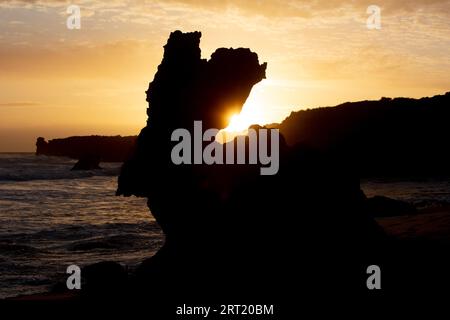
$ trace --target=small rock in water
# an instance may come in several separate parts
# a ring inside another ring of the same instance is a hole
[[[101,169],[100,165],[99,167],[100,161],[100,157],[95,155],[88,155],[81,157],[71,170],[88,170]]]

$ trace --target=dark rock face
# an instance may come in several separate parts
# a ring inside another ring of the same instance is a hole
[[[178,31],[172,33],[166,45],[163,60],[147,92],[148,110],[150,127],[160,130],[191,127],[194,120],[202,120],[205,128],[222,128],[227,125],[227,114],[239,112],[253,85],[265,78],[266,64],[259,64],[257,55],[249,50],[244,48],[232,49],[221,48],[215,51],[209,60],[201,59],[201,54],[199,46],[201,33],[197,32],[184,34]]]
[[[378,243],[384,237],[379,228],[363,211],[365,198],[359,187],[359,179],[342,159],[300,145],[290,148],[281,139],[280,152],[280,169],[277,175],[259,176],[259,169],[251,165],[172,165],[170,155],[173,144],[170,139],[172,131],[177,128],[192,129],[193,120],[202,120],[204,128],[224,128],[227,114],[240,110],[253,85],[265,77],[266,64],[260,64],[257,55],[248,49],[217,49],[210,60],[201,60],[199,45],[201,33],[172,32],[164,50],[164,57],[147,92],[149,105],[147,126],[140,132],[134,154],[123,166],[117,191],[118,195],[147,197],[150,209],[166,235],[166,244],[155,256],[144,262],[137,271],[136,285],[139,289],[154,292],[161,300],[191,297],[215,299],[263,298],[278,302],[299,288],[320,294],[323,289],[338,290],[343,287],[355,289],[366,288],[363,279],[369,253],[372,263],[376,256]]]
[[[367,207],[367,212],[371,215],[375,217],[385,217],[402,215],[413,214],[417,214],[417,209],[411,204],[407,202],[393,199],[387,197],[381,196],[373,196],[375,197],[368,198],[366,202]]]
[[[119,136],[76,136],[59,139],[54,139],[47,142],[43,137],[39,137],[36,142],[36,155],[63,156],[80,160],[88,156],[91,158],[99,158],[99,161],[112,162],[124,162],[130,155],[135,145],[136,137],[132,136],[123,137]]]
[[[82,292],[85,297],[98,300],[103,299],[107,301],[113,301],[119,298],[117,295],[120,291],[125,289],[127,278],[127,270],[118,263],[110,261],[104,261],[84,267],[81,272],[82,278]]]

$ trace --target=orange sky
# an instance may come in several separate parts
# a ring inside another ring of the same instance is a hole
[[[162,48],[170,32],[177,29],[185,31],[202,30],[202,56],[207,59],[217,47],[248,47],[258,53],[261,62],[268,62],[267,79],[255,86],[245,106],[241,120],[263,123],[281,121],[293,110],[338,104],[342,102],[400,96],[418,97],[439,94],[450,90],[450,1],[434,0],[394,0],[372,1],[330,0],[326,1],[244,0],[213,1],[177,0],[128,1],[122,0],[100,1],[69,1],[81,7],[81,30],[69,30],[66,26],[68,2],[63,0],[35,1],[0,1],[0,151],[33,151],[36,136],[51,138],[86,134],[128,135],[137,134],[145,124],[146,116],[145,92],[162,57]],[[366,26],[368,4],[377,4],[381,9],[381,30],[369,30]]]

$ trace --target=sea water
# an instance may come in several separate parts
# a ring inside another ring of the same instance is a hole
[[[102,261],[116,261],[131,268],[144,259],[153,255],[162,245],[164,238],[160,229],[151,215],[146,203],[146,199],[133,197],[117,197],[115,194],[120,163],[101,163],[102,170],[82,171],[69,171],[76,161],[67,158],[40,156],[29,154],[0,154],[0,298],[47,291],[66,271],[67,267],[72,264],[83,266]]]

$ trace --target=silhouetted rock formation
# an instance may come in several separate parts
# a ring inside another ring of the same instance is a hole
[[[107,162],[123,162],[129,157],[134,147],[136,139],[136,136],[127,136],[123,137],[119,136],[76,136],[60,139],[53,139],[47,142],[43,137],[38,137],[36,144],[36,155],[63,156],[81,160],[80,167],[84,164],[88,164],[87,167],[95,167],[92,160],[96,158],[100,161]]]
[[[149,208],[166,235],[165,245],[155,256],[144,262],[137,271],[135,284],[139,292],[145,291],[145,300],[151,293],[161,301],[179,302],[203,298],[224,303],[231,300],[236,301],[285,301],[300,288],[311,296],[345,288],[365,290],[364,273],[369,261],[376,262],[378,244],[384,238],[379,228],[363,211],[365,198],[359,187],[359,180],[348,165],[338,157],[329,157],[314,149],[302,147],[290,148],[281,140],[279,174],[270,176],[260,176],[258,167],[251,165],[174,165],[170,158],[172,146],[171,133],[176,127],[192,130],[193,120],[202,120],[204,128],[224,128],[226,115],[240,110],[253,85],[265,77],[266,64],[259,64],[257,55],[248,49],[217,49],[208,60],[201,59],[199,45],[201,33],[172,32],[164,50],[164,57],[147,92],[147,99],[149,103],[147,124],[138,137],[135,153],[123,166],[117,191],[118,195],[147,197]]]
[[[240,111],[253,86],[265,77],[266,64],[259,64],[257,55],[248,49],[241,48],[235,49],[220,48],[213,53],[210,60],[201,59],[201,55],[199,46],[201,33],[197,32],[183,34],[179,31],[171,33],[164,51],[164,57],[153,80],[150,84],[147,93],[147,100],[149,104],[147,125],[141,132],[137,141],[137,149],[133,158],[125,164],[119,181],[118,194],[147,196],[154,186],[152,182],[156,173],[173,168],[170,157],[171,144],[171,133],[178,128],[185,128],[192,131],[193,121],[202,119],[204,128],[222,128],[226,126],[229,115]]]
[[[83,155],[73,167],[71,170],[88,170],[101,169],[100,165],[100,157],[96,155]]]
[[[429,98],[414,99],[402,98],[383,98],[378,101],[365,101],[343,104],[335,107],[321,108],[294,112],[281,123],[279,127],[289,145],[301,144],[327,152],[338,153],[354,164],[362,176],[387,176],[450,175],[450,153],[447,146],[450,139],[450,127],[447,122],[450,117],[450,91],[444,95],[439,95]]]

